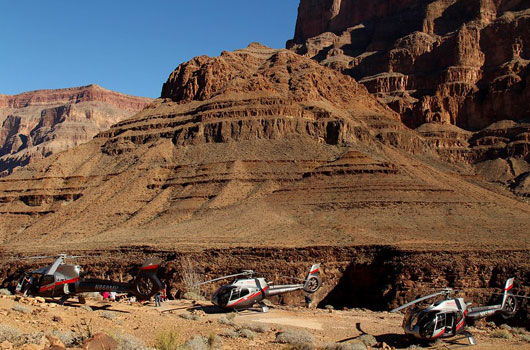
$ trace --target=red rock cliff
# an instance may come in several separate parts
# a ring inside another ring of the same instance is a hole
[[[442,0],[361,1],[356,0],[301,0],[294,39],[288,42],[288,47],[353,76],[401,114],[403,119],[409,126],[416,127],[425,122],[451,123],[467,129],[479,129],[502,119],[522,120],[530,116],[529,63],[530,55],[530,2],[521,0],[470,0],[466,1]]]

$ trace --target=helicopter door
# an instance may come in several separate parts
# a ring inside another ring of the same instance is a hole
[[[246,288],[236,288],[238,289],[233,289],[232,292],[230,299],[230,301],[236,300],[241,298],[249,294],[249,290]]]
[[[445,333],[447,334],[452,333],[450,334],[454,334],[454,327],[456,319],[456,314],[454,313],[447,313],[446,316],[446,326]]]
[[[439,331],[440,330],[446,327],[446,314],[444,313],[442,313],[437,315],[436,320],[435,333],[436,335]]]

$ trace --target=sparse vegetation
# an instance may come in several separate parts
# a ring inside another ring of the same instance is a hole
[[[12,343],[16,342],[21,335],[20,331],[18,329],[5,324],[0,324],[0,343],[4,341],[7,341]]]
[[[178,316],[184,319],[190,320],[197,321],[201,318],[200,317],[198,314],[188,313],[183,313],[185,314],[181,314]]]
[[[326,345],[325,349],[323,350],[365,350],[368,348],[361,342],[348,342],[344,343],[334,343]]]
[[[121,334],[119,335],[113,335],[113,337],[118,343],[118,350],[151,350],[154,348],[151,348],[147,347],[145,343],[141,340],[131,335],[127,334]]]
[[[369,334],[364,334],[359,337],[356,339],[368,347],[372,347],[376,345],[377,343],[377,341],[374,336],[373,336]]]
[[[408,350],[423,350],[424,348],[418,345],[414,344],[406,348]]]
[[[235,314],[233,313],[232,313],[225,315],[221,316],[218,320],[219,323],[226,325],[235,326]]]
[[[243,324],[239,326],[240,331],[242,329],[247,329],[257,333],[265,333],[269,331],[269,329],[267,326],[260,324]]]
[[[220,333],[220,337],[221,336],[229,338],[234,338],[239,337],[239,333],[231,329],[225,329]]]
[[[325,307],[324,308],[328,310],[334,310],[334,307],[331,305],[325,305]]]
[[[528,333],[526,329],[522,327],[516,327],[512,328],[512,333],[515,334],[526,334]]]
[[[28,306],[20,304],[17,304],[12,307],[12,309],[15,311],[26,314],[30,314],[32,312],[32,308],[31,308]]]
[[[249,329],[244,328],[239,331],[239,335],[244,338],[251,339],[251,340],[255,338],[255,333]]]
[[[73,332],[68,330],[64,331],[56,330],[51,330],[50,334],[60,339],[66,347],[72,347],[76,345],[81,343],[81,341],[82,337],[79,335]]]
[[[286,331],[278,333],[276,337],[276,342],[280,343],[293,345],[310,344],[314,344],[314,338],[309,332],[301,330],[295,331]]]
[[[511,331],[512,329],[512,327],[507,324],[502,324],[498,327],[501,329],[508,330],[506,331]]]
[[[522,334],[524,335],[520,335],[522,336],[520,337],[522,341],[524,341],[530,343],[530,335],[526,334]]]
[[[210,334],[208,337],[196,336],[186,341],[179,349],[186,350],[218,350],[222,348],[222,341],[218,336],[214,334]]]
[[[181,344],[180,336],[176,330],[167,330],[158,334],[156,338],[155,345],[156,350],[176,350],[180,348]]]
[[[198,272],[197,264],[193,260],[188,257],[182,257],[180,261],[180,273],[182,282],[186,291],[183,298],[194,300],[201,300],[194,298],[188,298],[191,297],[196,297],[204,299],[201,293],[200,288],[197,284],[201,283],[201,276]],[[185,296],[188,295],[188,297]]]
[[[508,330],[504,329],[497,329],[491,333],[491,337],[498,338],[507,339],[511,339],[512,337]]]
[[[99,300],[103,300],[101,293],[97,292],[86,292],[84,293],[80,293],[80,296],[85,298],[86,299],[92,299]]]
[[[8,290],[9,289],[3,288],[1,289],[0,290],[0,295],[2,295],[9,296],[13,294]]]
[[[114,312],[108,311],[104,311],[104,313],[103,311],[101,315],[104,319],[105,318],[109,320],[114,320],[116,318],[116,314]]]

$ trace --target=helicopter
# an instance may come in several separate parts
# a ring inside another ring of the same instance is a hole
[[[159,259],[147,259],[140,268],[135,278],[129,282],[118,282],[107,280],[88,278],[84,278],[85,273],[81,271],[80,265],[65,264],[65,259],[79,258],[81,256],[68,256],[64,254],[59,255],[51,257],[46,256],[27,258],[28,259],[39,259],[56,258],[53,264],[23,274],[20,278],[15,290],[18,294],[46,297],[60,297],[59,303],[62,304],[71,297],[78,296],[80,302],[85,303],[84,298],[78,294],[88,292],[101,292],[105,291],[121,293],[130,293],[136,296],[140,300],[147,300],[157,293],[162,287],[162,283],[157,277],[156,273],[161,262]]]
[[[403,322],[403,328],[406,334],[413,336],[419,339],[428,341],[440,338],[444,338],[453,337],[459,334],[466,336],[471,346],[476,344],[474,337],[469,332],[465,331],[466,322],[483,318],[499,313],[505,318],[509,318],[516,314],[517,308],[516,296],[509,292],[513,287],[514,278],[510,278],[506,282],[501,304],[473,307],[469,307],[471,302],[466,303],[463,298],[458,298],[450,297],[455,291],[451,288],[444,289],[439,292],[422,297],[392,310],[391,312],[396,312],[405,309],[422,301],[439,296],[444,296],[444,300],[439,300],[425,308],[420,310],[416,309],[408,311]]]
[[[295,291],[302,290],[307,293],[315,293],[321,286],[322,282],[320,276],[320,264],[313,264],[305,279],[298,279],[303,283],[284,285],[275,285],[268,282],[262,277],[252,277],[256,273],[251,270],[245,270],[240,273],[224,276],[211,280],[196,284],[198,286],[233,277],[246,276],[243,278],[237,278],[230,284],[221,286],[213,295],[211,300],[213,304],[225,309],[239,310],[248,309],[257,304],[259,304],[263,312],[267,312],[268,308],[262,301],[267,298],[272,296]]]

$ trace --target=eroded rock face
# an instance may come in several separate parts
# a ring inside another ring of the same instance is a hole
[[[147,106],[153,100],[146,98],[130,96],[107,90],[96,85],[92,85],[83,87],[54,90],[44,90],[28,92],[13,96],[0,95],[0,174],[7,175],[17,167],[23,166],[36,159],[40,159],[82,143],[89,141],[94,135],[115,123],[132,115]]]
[[[381,103],[351,77],[287,50],[275,50],[254,43],[249,48],[225,53],[215,58],[199,57],[178,67],[165,84],[161,98],[131,118],[116,124],[87,143],[29,166],[0,181],[0,236],[14,249],[20,249],[28,239],[46,246],[60,244],[88,247],[145,244],[174,247],[279,246],[374,244],[416,245],[445,243],[450,246],[461,246],[461,234],[474,235],[476,245],[499,243],[504,247],[518,246],[527,231],[528,205],[487,190],[468,181],[471,168],[465,164],[450,165],[439,160],[435,141],[403,126],[395,112]],[[448,149],[468,141],[455,130],[455,140],[446,144]]]
[[[453,131],[446,135],[442,127],[438,127],[439,138],[429,131],[428,138],[443,146],[438,150],[442,157],[454,161],[469,161],[473,163],[515,157],[527,163],[529,159],[527,136],[530,130],[525,122],[530,118],[530,3],[522,0],[506,1],[478,0],[462,1],[420,0],[398,1],[360,1],[356,0],[318,1],[301,0],[294,39],[287,43],[288,48],[353,77],[383,102],[399,113],[404,123],[414,129],[425,123],[450,124],[462,128],[457,147],[447,147],[455,141]],[[492,131],[490,125],[507,120],[521,123],[504,130]],[[514,172],[509,179],[503,176],[494,180],[509,185],[516,177]],[[473,135],[463,136],[467,131],[476,131]],[[478,166],[479,173],[485,168]],[[492,179],[491,172],[485,176]]]

